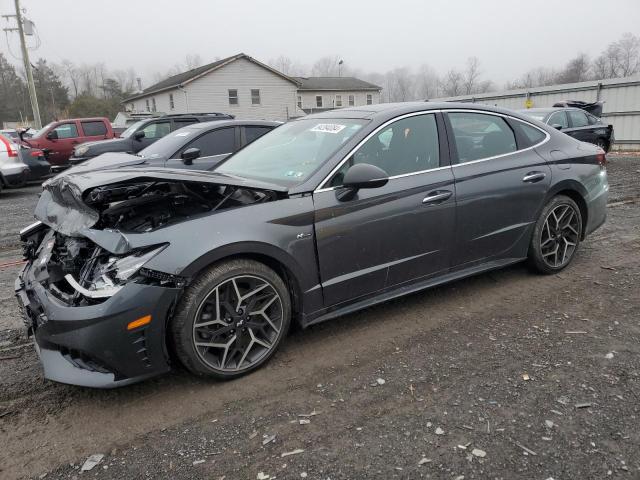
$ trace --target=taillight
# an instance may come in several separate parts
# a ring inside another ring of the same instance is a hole
[[[9,157],[18,157],[18,153],[16,149],[14,149],[14,145],[2,135],[0,135],[0,142],[4,144],[6,148]]]
[[[598,163],[601,167],[606,168],[607,158],[606,160],[606,155],[603,151],[602,153],[598,153],[596,156],[596,159]]]

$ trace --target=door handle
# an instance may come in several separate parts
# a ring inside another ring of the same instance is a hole
[[[452,196],[452,191],[435,191],[429,193],[422,201],[422,203],[427,205],[432,204],[440,203],[446,200]]]
[[[538,182],[542,180],[546,177],[546,174],[542,172],[529,172],[523,177],[522,181],[526,183],[533,183]]]

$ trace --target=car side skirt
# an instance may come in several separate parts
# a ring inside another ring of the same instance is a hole
[[[375,295],[347,305],[335,307],[329,311],[323,310],[304,316],[301,320],[301,325],[304,328],[370,307],[396,298],[461,279],[493,270],[502,268],[525,260],[526,256],[522,258],[503,258],[487,262],[433,277],[414,283],[397,286],[393,286],[390,290],[383,290]]]

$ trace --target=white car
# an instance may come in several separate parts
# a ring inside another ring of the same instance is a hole
[[[0,135],[0,191],[3,187],[16,186],[24,184],[30,169],[22,160],[19,151],[19,146],[14,143],[10,138]]]

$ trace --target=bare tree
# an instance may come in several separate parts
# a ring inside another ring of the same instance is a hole
[[[439,96],[439,79],[437,74],[433,68],[428,65],[424,64],[419,67],[415,77],[415,91],[416,99],[425,100]]]
[[[625,77],[633,75],[639,71],[640,71],[640,37],[636,36],[627,31],[617,43],[618,57],[618,72],[620,76]]]
[[[311,70],[311,76],[318,76],[333,77],[338,76],[339,71],[339,67],[340,57],[336,55],[337,56],[326,56],[321,58],[314,63]]]
[[[474,56],[468,58],[467,62],[467,66],[464,75],[464,80],[463,84],[465,92],[468,95],[472,93],[476,93],[476,84],[480,76],[480,62],[478,58]]]
[[[458,71],[454,69],[450,69],[445,75],[442,80],[442,88],[444,95],[452,97],[461,95],[463,92],[463,75]]]
[[[574,83],[588,80],[590,74],[591,66],[589,58],[584,52],[569,61],[557,79],[563,83]]]

